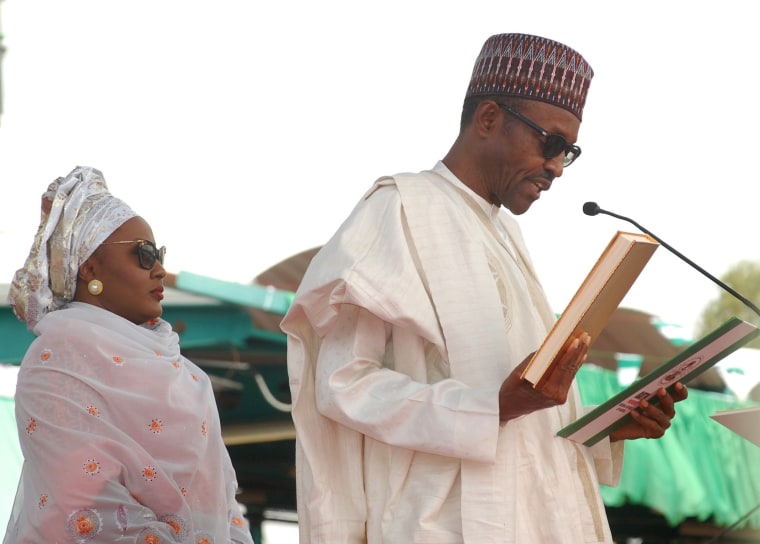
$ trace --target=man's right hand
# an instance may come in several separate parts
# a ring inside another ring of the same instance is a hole
[[[534,388],[532,384],[521,378],[522,372],[534,354],[531,354],[517,367],[511,373],[502,384],[499,394],[500,421],[508,421],[544,408],[564,404],[576,373],[586,359],[591,339],[587,333],[581,332],[571,343],[569,347],[557,356],[553,370],[540,386]]]

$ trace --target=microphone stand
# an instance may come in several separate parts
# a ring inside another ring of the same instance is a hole
[[[760,308],[726,284],[702,268],[654,234],[631,219],[600,208],[597,206],[592,214],[599,213],[605,214],[629,222],[645,233],[653,238],[670,251],[728,292],[744,304],[760,317]]]
[[[654,239],[667,249],[687,263],[735,297],[758,315],[760,317],[760,309],[748,299],[740,294],[732,288],[702,268],[650,231],[642,226],[632,219],[600,208],[595,202],[587,202],[583,208],[584,214],[592,216],[601,213],[623,220],[634,225],[640,230]],[[722,540],[724,536],[749,517],[755,512],[760,509],[760,504],[758,504],[732,524],[710,539],[706,544],[713,544]]]

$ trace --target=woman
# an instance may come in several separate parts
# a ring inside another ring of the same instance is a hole
[[[4,543],[32,542],[252,543],[251,535],[234,497],[236,488],[235,474],[221,436],[220,423],[209,379],[202,370],[180,354],[177,335],[162,318],[164,248],[157,248],[150,226],[121,201],[110,194],[100,171],[79,167],[66,177],[55,180],[43,197],[42,220],[26,265],[15,274],[8,300],[19,318],[37,335],[20,366],[16,396],[16,416],[25,463]]]

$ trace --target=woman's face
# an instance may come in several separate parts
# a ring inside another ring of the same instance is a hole
[[[166,272],[161,263],[157,259],[150,270],[143,268],[138,257],[138,239],[155,243],[151,228],[142,217],[134,217],[115,230],[80,268],[76,299],[98,306],[121,316],[136,324],[141,324],[162,315],[161,303],[164,291],[163,282]],[[101,294],[94,296],[87,291],[87,283],[92,279],[98,279],[104,285]]]

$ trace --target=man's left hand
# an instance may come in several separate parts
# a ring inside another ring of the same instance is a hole
[[[638,408],[631,411],[632,421],[617,429],[610,434],[610,440],[615,441],[628,439],[649,438],[660,438],[670,426],[672,420],[675,415],[675,404],[687,398],[688,392],[686,387],[678,381],[669,391],[661,387],[657,392],[659,402],[655,404],[645,400],[640,401]]]

